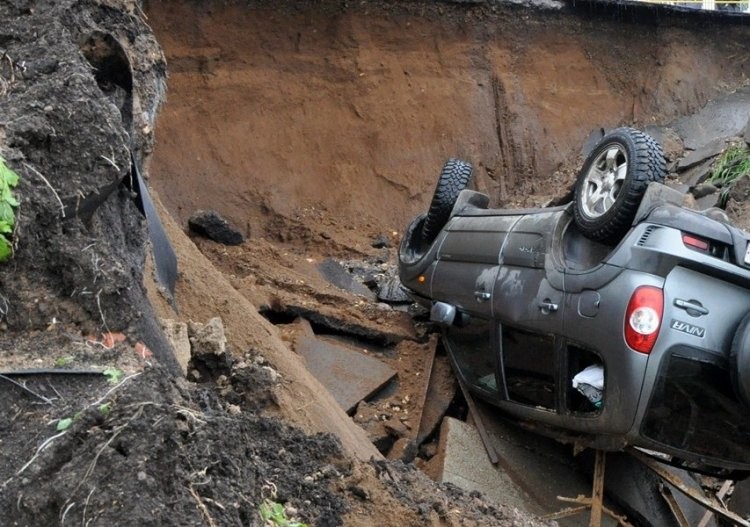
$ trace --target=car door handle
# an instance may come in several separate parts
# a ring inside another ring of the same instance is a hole
[[[476,300],[481,303],[486,301],[490,299],[491,295],[491,293],[483,291],[475,291],[474,294]]]
[[[548,299],[546,299],[539,303],[539,307],[543,314],[548,314],[552,312],[556,312],[559,308],[558,304],[552,302]]]
[[[698,316],[707,315],[709,312],[709,310],[701,305],[698,301],[692,300],[675,299],[673,303],[677,308],[683,309],[687,311],[689,315],[694,316]]]

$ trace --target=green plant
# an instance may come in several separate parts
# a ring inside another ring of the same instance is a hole
[[[75,357],[71,356],[64,356],[56,359],[54,365],[58,368],[62,368],[66,367],[71,364]]]
[[[711,183],[723,186],[728,186],[744,175],[750,175],[750,147],[742,145],[733,145],[726,149],[716,162],[712,168],[710,179]]]
[[[58,421],[56,428],[57,431],[62,431],[67,430],[71,426],[73,422],[79,420],[83,412],[79,411],[72,417],[65,418]]]
[[[283,505],[270,499],[266,498],[261,504],[259,508],[259,513],[264,523],[270,525],[281,527],[308,527],[307,524],[287,518],[285,510]]]
[[[111,367],[102,371],[102,374],[106,377],[111,384],[117,384],[123,376],[123,372],[117,368]]]
[[[110,402],[106,402],[108,403],[101,404],[98,408],[102,416],[106,418],[109,414],[111,410],[112,403]]]
[[[12,255],[13,250],[11,242],[8,235],[12,235],[15,222],[15,210],[19,204],[14,195],[11,189],[17,186],[19,179],[18,175],[6,165],[4,159],[0,156],[0,263],[8,260]]]
[[[60,419],[57,424],[56,429],[58,431],[62,431],[66,430],[71,426],[73,422],[73,418],[63,418],[65,419]]]

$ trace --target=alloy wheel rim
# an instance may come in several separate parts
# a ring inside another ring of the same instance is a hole
[[[627,175],[628,165],[628,158],[625,149],[617,144],[611,144],[604,148],[591,165],[584,178],[581,205],[584,213],[591,218],[598,218],[609,212],[619,196]]]

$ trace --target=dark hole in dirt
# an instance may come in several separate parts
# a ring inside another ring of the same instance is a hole
[[[267,306],[259,308],[259,313],[270,322],[275,325],[284,325],[293,323],[298,318],[297,315],[287,311],[275,309]]]
[[[120,43],[110,34],[99,32],[93,32],[81,46],[81,52],[94,69],[94,76],[100,88],[120,110],[124,123],[129,124],[132,118],[131,99],[133,85],[132,74],[129,61]]]
[[[313,331],[317,335],[321,335],[344,338],[352,342],[356,341],[358,346],[364,343],[380,347],[388,347],[394,344],[392,337],[386,334],[363,327],[350,324],[343,320],[338,320],[304,308],[296,306],[277,307],[265,305],[259,308],[259,313],[270,322],[275,325],[284,325],[293,323],[298,318],[304,318],[309,322]]]
[[[117,452],[124,457],[128,457],[129,456],[129,452],[127,448],[124,444],[117,442],[114,446],[116,452]]]

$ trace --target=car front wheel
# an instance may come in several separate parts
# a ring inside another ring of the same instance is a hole
[[[444,165],[434,192],[430,207],[427,213],[422,226],[422,241],[427,244],[432,243],[447,222],[454,205],[461,191],[467,187],[473,175],[473,168],[470,163],[456,159],[449,159]]]
[[[666,162],[660,145],[652,138],[643,132],[630,128],[618,128],[604,136],[585,161],[577,181],[574,194],[574,216],[576,224],[583,234],[593,240],[605,242],[617,242],[630,227],[641,200],[649,183],[663,181],[666,173]]]

